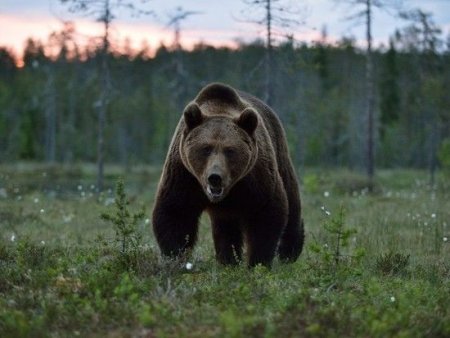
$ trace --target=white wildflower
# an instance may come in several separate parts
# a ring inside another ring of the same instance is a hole
[[[146,217],[145,222],[146,225],[150,223],[150,219],[148,217],[147,219]]]
[[[80,192],[83,188],[82,185],[78,185],[77,188]]]
[[[390,299],[391,302],[395,302],[396,300],[397,299],[393,296],[391,296]]]
[[[39,203],[39,198],[34,198],[34,202],[35,204]]]
[[[12,234],[10,239],[13,243],[16,239],[16,238],[15,234]]]
[[[40,209],[40,213],[42,214],[46,211],[44,209]]]
[[[330,192],[326,191],[325,191],[323,195],[325,196],[323,197],[329,197],[330,196]]]
[[[63,215],[63,221],[64,223],[68,223],[74,218],[74,214],[69,214],[67,215]]]
[[[45,245],[45,241],[43,239],[41,242],[41,245]]]
[[[7,198],[8,196],[7,192],[5,188],[0,188],[0,197],[3,198]]]
[[[193,266],[193,264],[189,262],[185,264],[185,266],[187,270],[192,270]]]
[[[443,241],[446,242],[448,241],[448,237],[443,237]]]
[[[326,209],[323,205],[321,208],[322,212],[323,210],[324,212],[327,216],[330,216],[332,214],[327,210]]]
[[[431,216],[431,218],[436,218],[436,214],[434,213],[432,213]]]

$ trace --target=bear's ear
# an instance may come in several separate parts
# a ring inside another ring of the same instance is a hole
[[[254,109],[250,108],[246,108],[241,114],[237,120],[236,122],[238,126],[245,130],[249,135],[253,135],[254,132],[258,124],[258,120],[257,113]]]
[[[202,123],[204,118],[199,106],[194,102],[192,102],[188,104],[183,113],[185,122],[187,127],[187,130],[191,130],[196,127]]]

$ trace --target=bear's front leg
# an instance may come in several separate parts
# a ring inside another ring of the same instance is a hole
[[[251,267],[261,264],[265,266],[270,267],[275,256],[278,244],[287,220],[287,207],[285,201],[278,201],[280,203],[272,202],[266,207],[255,212],[249,219],[246,231],[248,258],[248,265]]]
[[[271,210],[271,212],[262,211],[257,215],[252,218],[248,224],[247,231],[247,242],[248,264],[251,267],[260,264],[270,267],[275,256],[278,244],[286,222],[287,215],[282,212],[273,212],[276,210]]]
[[[178,205],[176,206],[168,201],[158,201],[154,209],[153,216],[153,229],[158,244],[163,255],[173,258],[179,257],[192,250],[197,240],[198,222],[201,210],[194,210]]]
[[[154,234],[162,254],[169,257],[175,258],[183,255],[192,250],[197,240],[198,224],[199,217],[203,211],[204,199],[202,192],[192,176],[184,169],[178,165],[178,170],[173,170],[173,166],[169,166],[162,178],[155,202],[152,221]]]
[[[236,265],[241,261],[242,255],[242,246],[243,242],[242,235],[242,231],[240,225],[240,221],[237,217],[233,217],[222,215],[212,214],[211,216],[213,235],[214,243],[216,254],[216,258],[218,262],[224,265]]]

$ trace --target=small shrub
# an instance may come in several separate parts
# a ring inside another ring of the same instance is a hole
[[[32,242],[27,238],[19,241],[17,245],[17,262],[20,267],[25,268],[38,268],[44,266],[48,262],[48,258],[47,249],[44,245],[40,245]]]
[[[310,245],[310,250],[317,254],[319,258],[319,262],[325,270],[325,272],[331,272],[332,278],[335,284],[338,275],[342,276],[348,274],[357,274],[359,270],[352,267],[352,263],[359,263],[362,259],[365,253],[362,248],[349,249],[349,240],[351,236],[357,232],[355,229],[347,228],[345,224],[345,210],[342,206],[337,215],[330,218],[331,213],[325,210],[327,217],[329,217],[323,226],[330,238],[330,245],[326,244],[322,245],[316,242]]]
[[[379,255],[376,260],[376,269],[384,275],[397,275],[401,274],[405,272],[408,265],[409,265],[409,261],[410,255],[406,255],[401,253],[395,253],[391,251],[384,254]]]
[[[14,261],[14,255],[11,249],[7,246],[5,242],[1,241],[0,242],[0,263],[3,263],[10,262]]]
[[[111,222],[115,231],[115,237],[114,241],[119,245],[119,261],[128,269],[135,267],[139,257],[139,253],[142,240],[142,235],[138,230],[138,223],[145,217],[144,209],[136,213],[131,212],[128,207],[130,203],[125,193],[123,180],[119,179],[116,185],[115,208],[115,212],[101,214],[101,219]]]

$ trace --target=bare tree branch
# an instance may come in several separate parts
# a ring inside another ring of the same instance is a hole
[[[247,9],[240,13],[247,18],[245,21],[261,26],[265,27],[266,52],[265,57],[265,92],[264,99],[269,106],[273,103],[274,83],[273,85],[274,75],[274,59],[273,55],[274,41],[274,35],[281,35],[278,30],[282,30],[291,29],[304,23],[304,19],[299,21],[299,17],[304,11],[299,9],[294,3],[281,0],[243,0],[243,3],[247,5]],[[247,13],[251,13],[250,17]]]

